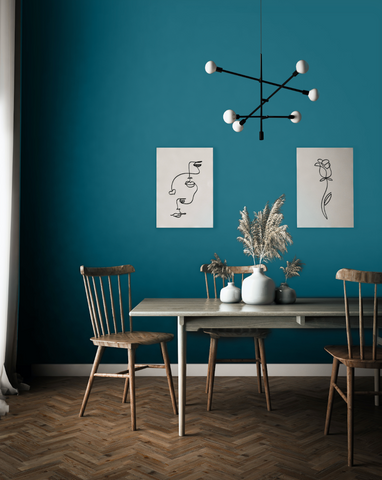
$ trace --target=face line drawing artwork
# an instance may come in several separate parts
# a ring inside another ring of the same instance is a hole
[[[187,179],[184,183],[185,186],[190,189],[194,188],[190,201],[185,201],[188,199],[185,197],[178,197],[175,202],[176,206],[176,212],[169,215],[176,218],[180,218],[184,215],[186,215],[186,212],[182,212],[179,205],[190,205],[194,200],[195,196],[198,191],[198,185],[194,181],[192,175],[200,175],[200,168],[202,164],[201,160],[197,161],[192,161],[188,162],[188,171],[179,174],[174,177],[171,183],[170,191],[167,193],[170,195],[175,195],[177,190],[174,186],[175,181],[180,177],[186,175]],[[191,166],[195,167],[196,171],[192,171]]]
[[[332,173],[331,164],[328,159],[321,160],[323,159],[317,159],[317,162],[313,165],[319,168],[319,173],[321,177],[320,182],[326,181],[326,187],[321,200],[321,211],[324,218],[328,220],[328,216],[326,211],[326,207],[332,199],[332,192],[327,193],[329,184],[329,181],[333,181],[332,177],[331,179]]]

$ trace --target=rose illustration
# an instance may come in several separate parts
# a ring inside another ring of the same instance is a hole
[[[321,210],[324,217],[328,220],[328,216],[326,211],[326,207],[332,199],[332,192],[327,193],[328,189],[329,181],[333,181],[331,177],[332,175],[332,171],[330,161],[327,159],[321,160],[323,159],[318,159],[314,166],[319,167],[319,173],[321,177],[320,182],[326,181],[326,187],[323,195],[321,201]]]

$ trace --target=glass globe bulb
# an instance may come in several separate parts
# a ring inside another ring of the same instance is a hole
[[[205,66],[205,70],[208,74],[212,74],[212,73],[216,72],[217,67],[215,63],[212,61],[208,61]]]
[[[242,125],[241,124],[239,120],[237,120],[233,123],[232,127],[234,131],[239,133],[240,132],[243,130],[244,126]]]
[[[310,89],[308,96],[311,101],[317,101],[319,97],[319,93],[317,89],[315,88],[311,90]]]
[[[301,113],[297,111],[294,111],[290,114],[295,118],[292,118],[290,119],[292,123],[298,123],[300,122],[302,117],[301,118]]]
[[[303,60],[301,60],[296,63],[296,71],[300,74],[304,74],[308,72],[309,68],[309,66],[307,62]]]
[[[229,109],[230,110],[225,111],[223,115],[223,120],[228,124],[232,124],[236,119],[236,114],[233,110]]]

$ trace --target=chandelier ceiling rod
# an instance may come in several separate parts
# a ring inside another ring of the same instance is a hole
[[[234,131],[241,132],[248,118],[260,118],[260,126],[259,139],[264,140],[263,124],[263,120],[270,118],[288,118],[294,123],[299,123],[301,119],[301,112],[295,111],[289,115],[283,116],[272,116],[263,114],[263,106],[278,92],[282,89],[285,89],[298,92],[308,96],[311,101],[316,101],[319,97],[319,93],[317,89],[307,90],[302,90],[286,86],[287,83],[299,74],[304,74],[309,70],[309,65],[303,60],[297,62],[295,72],[282,84],[278,84],[273,82],[267,81],[263,79],[262,54],[262,0],[260,0],[260,78],[253,77],[226,70],[218,66],[212,61],[206,62],[205,69],[209,75],[216,72],[221,73],[223,72],[256,81],[260,83],[260,104],[248,115],[240,115],[231,110],[224,111],[223,118],[225,122],[232,125]],[[263,83],[279,87],[269,96],[263,99]],[[260,109],[260,115],[252,115]]]

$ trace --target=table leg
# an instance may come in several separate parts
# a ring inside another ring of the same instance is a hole
[[[178,395],[179,413],[178,417],[179,425],[179,436],[185,436],[185,416],[186,394],[186,335],[184,317],[178,315]]]

